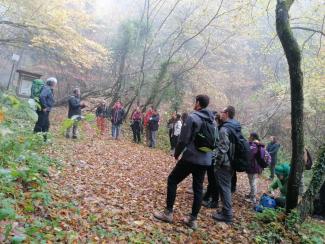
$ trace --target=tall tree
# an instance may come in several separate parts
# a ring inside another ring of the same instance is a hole
[[[291,130],[292,148],[291,169],[288,184],[288,190],[286,202],[286,211],[289,212],[298,205],[299,186],[304,168],[304,138],[303,115],[304,98],[303,95],[303,73],[301,67],[301,53],[300,48],[292,32],[289,19],[289,11],[295,0],[277,0],[276,11],[276,30],[285,53],[289,68],[291,93]]]

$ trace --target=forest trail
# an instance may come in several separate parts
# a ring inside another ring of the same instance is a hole
[[[254,237],[250,232],[249,225],[254,216],[251,206],[244,199],[244,195],[248,193],[248,180],[246,174],[238,174],[237,192],[233,195],[235,223],[231,226],[214,222],[210,215],[215,211],[202,207],[198,221],[199,229],[194,232],[182,224],[182,219],[190,212],[193,196],[185,191],[192,185],[190,177],[180,184],[178,191],[175,208],[174,223],[168,224],[157,221],[152,216],[153,211],[157,209],[162,210],[165,205],[167,177],[175,164],[175,160],[165,152],[158,149],[150,149],[141,144],[134,144],[124,139],[118,141],[112,140],[107,136],[99,137],[95,128],[87,124],[81,126],[82,136],[79,140],[69,140],[58,134],[60,122],[64,120],[64,113],[57,112],[52,115],[51,121],[53,121],[51,130],[56,134],[53,145],[46,150],[49,155],[63,160],[63,166],[61,170],[52,170],[49,182],[49,188],[56,202],[69,202],[68,206],[53,214],[59,214],[64,220],[61,224],[62,229],[78,234],[75,238],[83,242],[106,240],[110,242],[131,242],[144,243],[151,242],[196,243],[201,241],[211,243],[250,243]],[[261,179],[259,183],[260,192],[264,191],[269,181]]]

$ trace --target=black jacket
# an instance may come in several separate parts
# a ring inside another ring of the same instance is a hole
[[[157,115],[152,115],[149,120],[149,127],[150,131],[157,131],[159,127],[159,122],[160,118],[159,114],[155,114]]]
[[[81,108],[83,108],[84,107],[80,105],[80,98],[75,96],[71,96],[69,99],[68,103],[69,105],[68,118],[70,118],[75,115],[81,115]]]
[[[198,151],[194,143],[195,136],[200,130],[202,123],[202,118],[214,122],[214,117],[211,111],[207,109],[201,109],[203,110],[192,112],[187,118],[185,122],[182,127],[181,132],[178,143],[175,150],[175,157],[179,158],[179,155],[183,152],[182,158],[187,161],[194,164],[205,166],[210,166],[212,162],[212,152],[206,152],[208,153]]]

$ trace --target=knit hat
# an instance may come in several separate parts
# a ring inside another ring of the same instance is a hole
[[[288,177],[290,172],[290,165],[287,163],[283,163],[285,164],[280,164],[275,167],[275,174],[279,175],[283,175],[284,177]]]

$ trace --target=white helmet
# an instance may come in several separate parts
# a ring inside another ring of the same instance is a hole
[[[49,83],[49,82],[57,84],[57,79],[55,77],[51,77],[47,79],[47,83]]]

